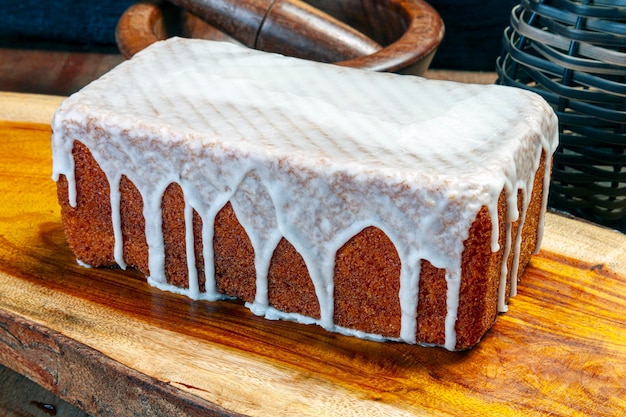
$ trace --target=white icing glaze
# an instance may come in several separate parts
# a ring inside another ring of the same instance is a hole
[[[534,174],[544,150],[548,164],[557,142],[556,117],[545,102],[531,93],[506,87],[468,85],[350,69],[263,53],[224,43],[175,39],[155,44],[66,100],[57,111],[53,122],[53,178],[68,177],[70,204],[76,205],[72,148],[74,139],[86,144],[110,181],[116,260],[123,267],[118,181],[125,174],[143,196],[151,285],[212,301],[223,297],[215,288],[212,244],[203,244],[207,292],[200,293],[193,249],[192,210],[196,210],[203,220],[202,241],[212,242],[215,215],[229,201],[254,246],[257,277],[256,299],[249,307],[255,314],[318,323],[326,329],[377,339],[382,337],[340,328],[333,323],[333,275],[336,250],[365,227],[374,226],[384,231],[396,247],[402,264],[400,276],[401,333],[398,340],[414,344],[421,259],[446,270],[447,291],[446,348],[452,350],[456,345],[455,325],[459,300],[461,254],[468,231],[480,208],[486,205],[493,219],[492,250],[498,251],[497,200],[505,188],[510,222],[520,216],[523,224],[528,198],[524,198],[524,212],[517,213],[517,189],[530,197]],[[282,236],[301,254],[310,273],[320,305],[321,320],[278,312],[267,304],[267,274],[271,257]],[[185,202],[189,289],[174,288],[166,282],[161,224],[161,197],[172,181],[182,186]],[[499,310],[505,311],[506,262],[503,262]],[[518,252],[520,241],[511,242],[508,226],[505,253]],[[544,181],[547,196],[549,168]]]
[[[76,259],[77,264],[82,267],[87,268],[91,268],[91,265],[88,264],[84,262],[79,259]]]

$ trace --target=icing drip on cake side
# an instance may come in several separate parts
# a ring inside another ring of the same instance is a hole
[[[416,77],[366,72],[261,53],[226,44],[176,39],[154,45],[65,101],[53,120],[53,178],[67,177],[71,205],[76,205],[74,168],[71,151],[74,139],[85,143],[110,182],[116,261],[124,267],[119,210],[119,180],[124,174],[142,194],[149,255],[150,284],[194,298],[214,300],[225,297],[215,287],[212,245],[203,244],[206,291],[200,293],[193,249],[192,210],[201,215],[203,242],[212,242],[215,216],[229,200],[255,251],[256,299],[248,306],[255,314],[321,324],[326,329],[378,340],[382,337],[336,326],[333,321],[334,295],[333,277],[336,251],[367,226],[380,228],[396,246],[401,262],[400,281],[401,331],[399,340],[414,344],[421,259],[446,271],[447,292],[446,349],[455,349],[462,254],[470,226],[483,205],[492,216],[492,251],[498,251],[497,201],[503,188],[506,192],[509,224],[519,216],[521,229],[532,189],[533,175],[544,153],[546,160],[545,188],[549,182],[549,162],[556,145],[556,119],[545,103],[529,93],[497,86],[476,86],[430,81]],[[302,256],[311,277],[320,306],[321,320],[281,312],[268,305],[267,276],[273,251],[284,236]],[[179,183],[184,194],[189,289],[167,285],[164,269],[164,251],[161,227],[161,199],[169,183]],[[506,261],[503,265],[498,309],[505,311]],[[519,241],[512,242],[508,226],[505,252],[519,253]],[[517,210],[518,189],[525,195],[522,213]]]

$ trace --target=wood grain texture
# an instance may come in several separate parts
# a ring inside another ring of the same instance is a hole
[[[173,412],[190,415],[293,415],[404,415],[609,416],[626,414],[626,327],[624,321],[626,310],[626,235],[554,215],[548,215],[543,250],[533,258],[507,314],[503,314],[475,349],[459,353],[402,344],[369,342],[326,332],[319,327],[257,318],[237,301],[197,302],[149,287],[142,276],[132,271],[86,269],[77,265],[65,242],[51,173],[49,124],[0,121],[0,255],[0,363],[22,373],[86,412],[97,415],[125,415]],[[6,104],[12,100],[48,121],[57,102],[26,95],[0,96],[0,119],[14,118]]]

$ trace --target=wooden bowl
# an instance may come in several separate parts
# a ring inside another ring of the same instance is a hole
[[[443,22],[436,10],[422,0],[305,0],[311,5],[325,12],[365,34],[384,47],[376,53],[334,63],[339,65],[372,70],[420,75],[425,72],[442,40],[444,32]],[[153,43],[171,36],[180,36],[192,38],[237,42],[236,40],[188,12],[168,3],[159,3],[151,1],[141,1],[128,9],[122,16],[117,26],[116,37],[120,52],[128,58]]]

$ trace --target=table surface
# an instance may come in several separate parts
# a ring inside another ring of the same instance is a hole
[[[606,268],[611,272],[626,276],[626,238],[621,234],[583,222],[558,216],[550,216],[547,231],[547,238],[544,242],[544,250],[569,258],[580,260],[593,267]],[[0,388],[0,398],[14,398],[14,401],[0,401],[0,414],[12,416],[23,415],[51,415],[52,406],[57,416],[84,415],[82,411],[76,409],[30,381],[6,368],[0,366],[0,380],[4,381]],[[0,93],[0,120],[24,121],[44,124],[49,122],[52,111],[61,98],[47,95],[30,95],[26,97],[21,94]],[[429,71],[426,77],[441,79],[453,79],[466,82],[489,83],[496,79],[493,73],[464,73],[444,71]],[[21,107],[15,103],[23,103],[26,98],[29,106]],[[34,379],[32,375],[27,376]]]

